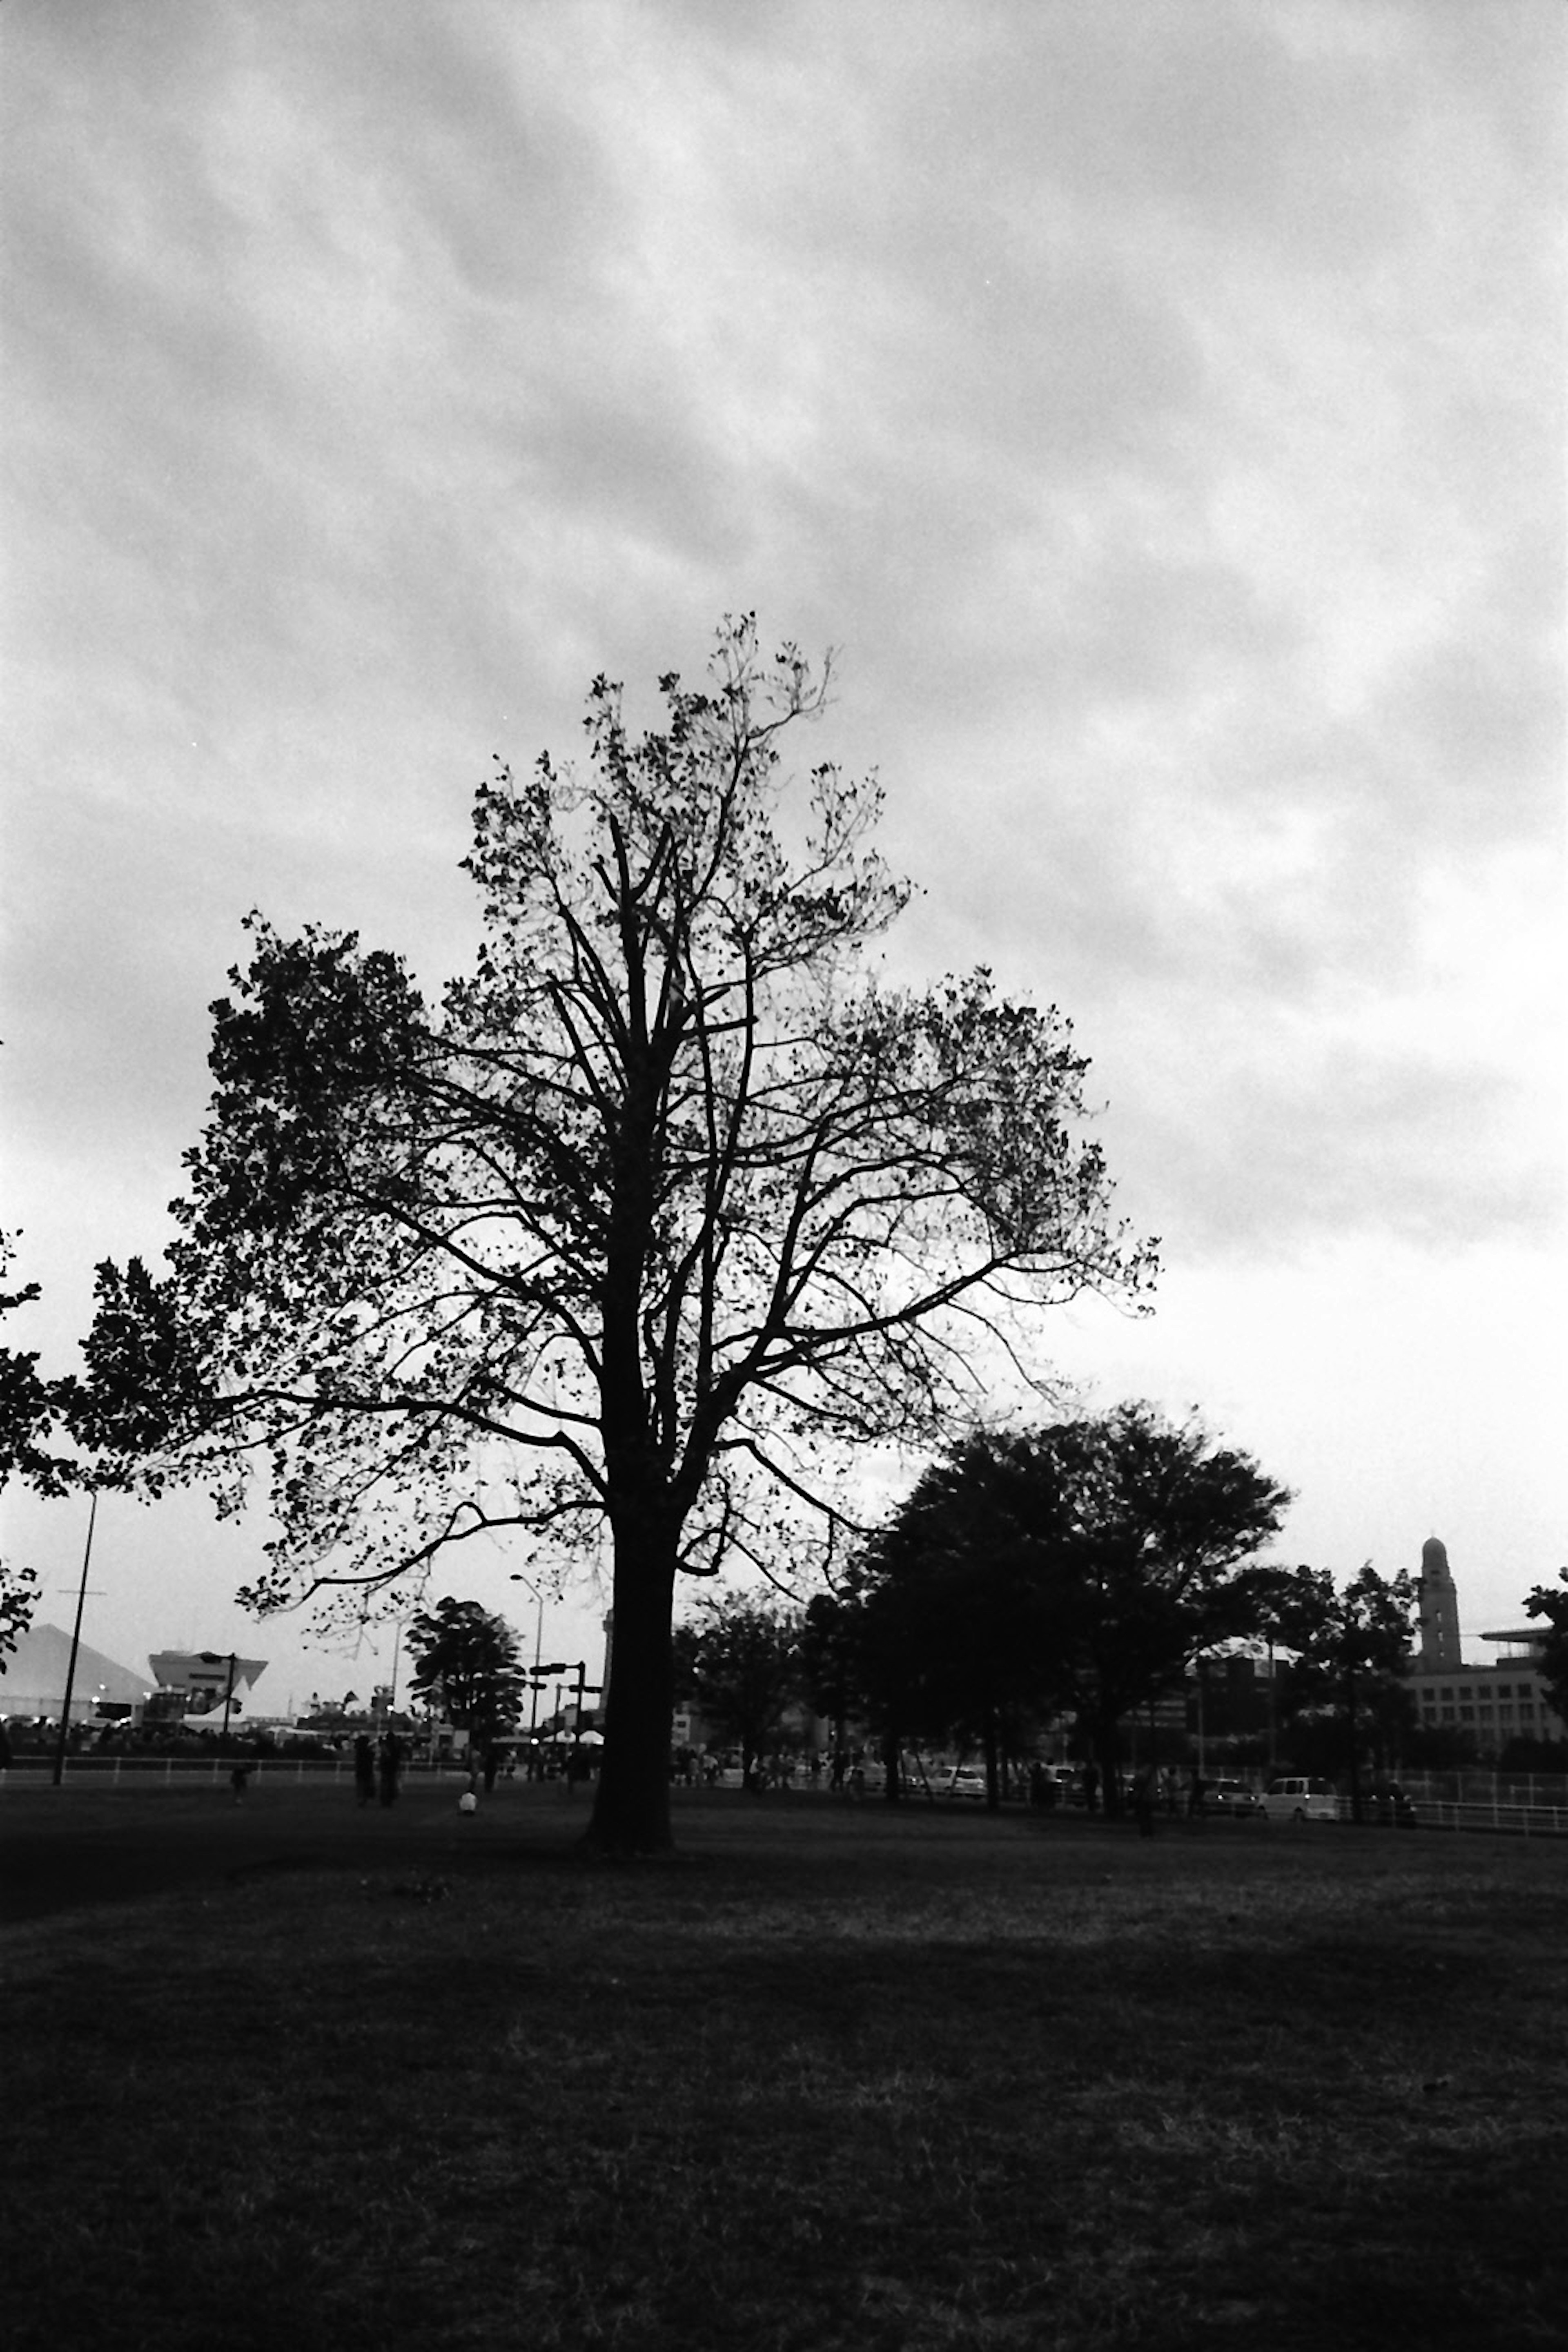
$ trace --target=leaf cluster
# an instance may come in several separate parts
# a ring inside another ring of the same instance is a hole
[[[1305,1566],[1271,1571],[1267,1622],[1275,1639],[1293,1654],[1296,1688],[1342,1686],[1347,1678],[1398,1677],[1407,1667],[1418,1593],[1417,1583],[1406,1570],[1384,1579],[1368,1561],[1343,1586],[1336,1586],[1331,1571]]]
[[[39,1373],[37,1351],[20,1350],[0,1346],[0,1489],[16,1480],[42,1496],[58,1497],[82,1475],[78,1463],[55,1450],[57,1435],[68,1431],[78,1388],[72,1379],[49,1379]],[[0,1663],[12,1652],[30,1622],[40,1594],[37,1572],[27,1564],[0,1559]],[[35,1302],[41,1294],[37,1283],[28,1283],[19,1288],[0,1288],[0,1318]],[[14,1245],[9,1236],[0,1233],[0,1284],[5,1283],[14,1257]]]
[[[1560,1591],[1546,1586],[1535,1586],[1526,1597],[1523,1606],[1528,1616],[1543,1623],[1543,1633],[1539,1636],[1536,1660],[1554,1709],[1560,1717],[1568,1719],[1568,1589]],[[1568,1588],[1568,1569],[1559,1570],[1559,1582]]]

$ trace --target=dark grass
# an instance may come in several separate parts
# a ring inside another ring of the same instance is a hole
[[[1116,1826],[703,1798],[679,1811],[679,1855],[628,1868],[583,1863],[569,1849],[574,1818],[555,1790],[508,1790],[475,1822],[458,1819],[454,1790],[413,1789],[394,1814],[356,1814],[346,1793],[305,1788],[233,1810],[217,1795],[16,1795],[0,1823],[14,1923],[5,1933],[1,2331],[10,2352],[65,2344],[396,2346],[958,2352],[958,2347],[1328,2347],[1568,2346],[1568,1847],[1347,1830],[1172,1829],[1149,1847]]]

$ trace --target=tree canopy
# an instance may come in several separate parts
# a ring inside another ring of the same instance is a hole
[[[865,1651],[880,1661],[884,1706],[916,1731],[947,1727],[981,1740],[994,1799],[998,1734],[1006,1715],[1070,1712],[1105,1769],[1108,1794],[1115,1790],[1117,1721],[1170,1689],[1203,1653],[1257,1633],[1272,1587],[1271,1572],[1255,1563],[1256,1550],[1275,1533],[1289,1496],[1246,1454],[1215,1443],[1197,1423],[1173,1424],[1146,1405],[1132,1403],[1033,1432],[974,1433],[928,1470],[876,1541],[870,1555]]]
[[[757,1759],[776,1740],[785,1709],[802,1693],[801,1612],[746,1594],[714,1594],[705,1597],[692,1618],[674,1628],[674,1685],[677,1698],[694,1698],[711,1737],[741,1748],[743,1779],[751,1785]]]
[[[519,1717],[525,1680],[517,1635],[504,1619],[487,1612],[476,1601],[442,1598],[432,1611],[421,1612],[410,1622],[407,1637],[410,1653],[416,1662],[410,1686],[417,1696],[440,1707],[449,1720],[481,1743],[495,1738]]]
[[[1533,1587],[1524,1601],[1526,1614],[1543,1622],[1543,1631],[1539,1639],[1537,1660],[1553,1707],[1559,1716],[1568,1721],[1568,1567],[1559,1570],[1559,1581],[1565,1589],[1558,1591],[1545,1586]]]
[[[823,763],[786,794],[779,743],[822,713],[826,684],[791,646],[768,661],[751,617],[724,624],[705,690],[663,677],[664,726],[635,736],[615,684],[593,682],[582,770],[542,757],[526,776],[500,765],[478,791],[469,871],[483,904],[477,958],[429,1006],[398,957],[317,927],[290,940],[253,914],[251,959],[214,1009],[214,1092],[204,1138],[190,1153],[166,1276],[104,1265],[88,1352],[92,1428],[129,1478],[205,1475],[230,1509],[260,1468],[279,1528],[249,1601],[263,1611],[334,1588],[390,1586],[484,1528],[519,1528],[548,1552],[606,1528],[613,1551],[616,1651],[592,1837],[630,1850],[667,1843],[671,1607],[677,1574],[767,1551],[784,1503],[832,1523],[834,1459],[874,1442],[939,1443],[973,1412],[1003,1364],[1038,1370],[1038,1311],[1089,1287],[1136,1298],[1152,1276],[1152,1254],[1113,1223],[1103,1155],[1085,1132],[1084,1071],[1065,1018],[1002,999],[984,970],[920,991],[889,985],[868,952],[907,900],[871,845],[880,791]]]
[[[0,1345],[0,1490],[15,1480],[47,1496],[60,1496],[80,1474],[75,1463],[55,1451],[56,1437],[68,1418],[76,1388],[69,1380],[50,1380],[38,1372],[38,1353]],[[0,1559],[0,1663],[14,1648],[31,1619],[38,1596],[38,1578],[28,1564]],[[5,1318],[39,1298],[39,1285],[31,1282],[16,1289],[0,1286],[0,1318]],[[15,1255],[13,1239],[0,1232],[0,1286],[6,1284]]]
[[[1415,1580],[1405,1570],[1386,1580],[1368,1561],[1341,1588],[1329,1570],[1304,1566],[1277,1573],[1268,1623],[1276,1638],[1293,1654],[1292,1695],[1296,1706],[1317,1690],[1342,1719],[1355,1820],[1362,1819],[1361,1752],[1363,1728],[1374,1727],[1382,1696],[1407,1673],[1419,1593]]]

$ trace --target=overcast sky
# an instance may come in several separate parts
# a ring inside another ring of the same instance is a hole
[[[1563,12],[1556,0],[12,0],[0,18],[5,297],[5,1151],[0,1217],[47,1296],[7,1336],[68,1365],[100,1256],[156,1254],[206,1097],[207,1006],[243,949],[242,914],[355,926],[435,980],[466,961],[474,909],[458,868],[473,786],[492,754],[573,749],[588,678],[698,672],[721,612],[755,608],[768,635],[841,649],[826,752],[884,775],[889,857],[924,887],[891,951],[910,979],[988,961],[1006,992],[1065,1007],[1089,1055],[1123,1213],[1164,1242],[1160,1311],[1145,1324],[1088,1309],[1061,1318],[1051,1346],[1090,1398],[1194,1405],[1299,1495],[1281,1553],[1338,1569],[1415,1567],[1428,1533],[1447,1538],[1468,1636],[1505,1622],[1568,1555],[1563,1504]],[[104,1507],[86,1636],[132,1665],[172,1641],[269,1649],[262,1697],[343,1682],[290,1622],[257,1632],[229,1603],[264,1529],[216,1528],[191,1502]],[[67,1622],[86,1508],[10,1499],[5,1549],[44,1570],[48,1618]],[[501,1548],[451,1589],[514,1600]],[[588,1608],[552,1619],[546,1648],[587,1646]]]

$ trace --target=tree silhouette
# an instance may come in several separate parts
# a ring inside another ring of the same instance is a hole
[[[927,1471],[871,1549],[867,1649],[884,1659],[885,1702],[911,1729],[948,1728],[980,1738],[992,1802],[996,1801],[999,1738],[1006,1717],[1050,1709],[1073,1713],[1102,1770],[1109,1805],[1117,1805],[1118,1723],[1170,1689],[1203,1653],[1256,1632],[1272,1583],[1252,1555],[1276,1530],[1289,1497],[1246,1454],[1215,1444],[1197,1423],[1173,1424],[1142,1404],[1129,1405],[1029,1433],[974,1434]]]
[[[693,1697],[711,1735],[741,1748],[744,1783],[753,1785],[756,1761],[777,1738],[785,1709],[800,1694],[803,1677],[800,1612],[749,1596],[733,1594],[707,1597],[693,1618],[674,1629],[675,1688],[678,1698]]]
[[[410,1653],[416,1662],[410,1686],[416,1696],[439,1706],[454,1725],[468,1731],[478,1745],[492,1739],[519,1717],[525,1679],[516,1634],[504,1619],[486,1612],[477,1601],[442,1598],[433,1611],[419,1613],[409,1623],[407,1637]]]
[[[1525,1612],[1533,1619],[1543,1621],[1545,1631],[1539,1638],[1536,1661],[1552,1704],[1558,1716],[1568,1720],[1568,1590],[1557,1591],[1544,1586],[1533,1587],[1524,1601]],[[1559,1570],[1559,1581],[1568,1589],[1568,1567]]]
[[[47,1496],[59,1496],[82,1475],[77,1465],[54,1450],[57,1434],[68,1417],[76,1385],[68,1380],[49,1380],[39,1374],[37,1353],[0,1347],[0,1490],[15,1480]],[[0,1559],[0,1661],[14,1649],[30,1621],[39,1595],[37,1571],[28,1564]],[[39,1298],[39,1285],[30,1282],[18,1289],[0,1288],[0,1317],[7,1316]],[[15,1255],[12,1238],[0,1233],[0,1285],[6,1280]]]
[[[590,1839],[631,1852],[668,1844],[671,1616],[678,1575],[775,1549],[784,1507],[833,1523],[835,1465],[868,1443],[942,1443],[1007,1365],[1022,1371],[1037,1343],[1038,1310],[1090,1287],[1136,1297],[1152,1258],[1112,1224],[1102,1155],[1084,1135],[1083,1072],[1063,1017],[1001,1001],[984,971],[917,992],[879,980],[868,952],[907,898],[869,845],[880,793],[820,764],[793,799],[782,791],[780,737],[820,714],[826,687],[789,646],[769,663],[749,617],[724,625],[705,692],[663,677],[664,728],[635,738],[607,679],[590,689],[583,772],[542,758],[526,778],[500,767],[479,790],[469,871],[484,905],[476,961],[430,1009],[396,958],[315,928],[289,941],[252,916],[253,959],[215,1009],[213,1105],[189,1171],[168,1274],[139,1299],[118,1267],[100,1269],[98,1325],[87,1343],[95,1429],[129,1478],[205,1474],[232,1508],[259,1465],[279,1528],[249,1601],[262,1611],[338,1587],[384,1587],[487,1528],[526,1528],[545,1557],[607,1530],[614,1558],[615,1661]],[[153,1360],[140,1379],[137,1326]]]
[[[1405,1570],[1389,1580],[1380,1576],[1369,1561],[1340,1589],[1330,1571],[1304,1566],[1278,1573],[1269,1615],[1278,1640],[1294,1654],[1290,1680],[1293,1705],[1320,1689],[1342,1717],[1348,1742],[1352,1817],[1359,1823],[1363,1813],[1360,1760],[1361,1730],[1379,1708],[1380,1696],[1406,1673],[1419,1591],[1415,1580]]]

